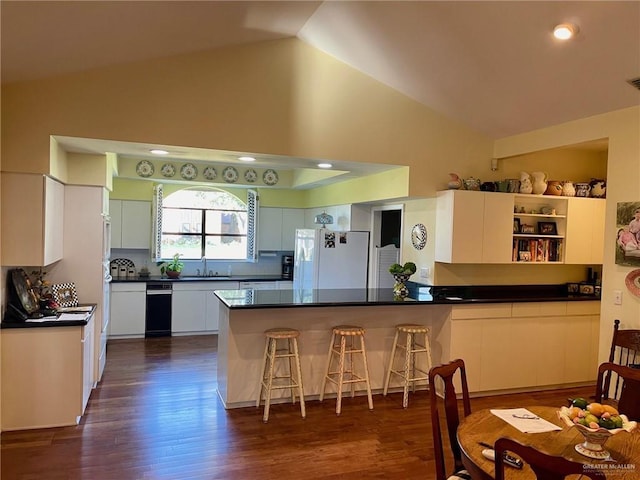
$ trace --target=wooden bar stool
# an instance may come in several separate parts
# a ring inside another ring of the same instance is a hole
[[[365,382],[367,392],[369,409],[373,410],[373,405],[364,340],[364,335],[365,331],[362,327],[344,325],[334,327],[332,331],[332,336],[328,354],[326,370],[321,389],[319,400],[323,401],[327,380],[337,385],[336,415],[341,414],[341,403],[343,387],[346,384],[350,385],[351,393],[352,398],[355,394],[355,383]],[[353,354],[362,354],[362,359],[364,372],[361,375],[355,374]],[[337,359],[337,370],[332,370],[332,362]],[[360,345],[357,349],[354,340],[357,336],[360,340]],[[344,363],[348,360],[348,368]]]
[[[290,389],[292,401],[295,405],[295,391],[297,387],[300,400],[300,404],[302,419],[306,416],[301,370],[297,340],[300,333],[298,330],[286,328],[273,328],[265,331],[266,340],[261,378],[259,384],[259,394],[256,403],[256,407],[260,407],[263,389],[265,393],[265,400],[263,418],[263,423],[268,421],[272,390],[280,389]],[[274,374],[276,359],[288,359],[288,371],[279,376]],[[278,340],[286,340],[286,346],[278,347]],[[277,384],[280,380],[289,380],[285,383]],[[294,363],[296,375],[294,377]]]
[[[383,395],[387,395],[391,374],[393,373],[399,376],[403,379],[403,408],[407,408],[408,404],[408,400],[409,386],[415,393],[415,385],[417,381],[428,381],[428,372],[432,365],[432,361],[429,337],[429,328],[421,325],[411,324],[402,324],[396,326],[396,331],[388,367],[384,384]],[[393,368],[396,355],[398,349],[404,349],[404,359],[402,370],[396,370]],[[424,368],[420,368],[417,364],[416,354],[422,354],[426,355]],[[404,344],[398,342],[399,337],[402,333],[406,336]],[[422,339],[416,337],[421,335]],[[417,374],[422,374],[422,376],[417,376]],[[419,343],[421,339],[423,343]]]

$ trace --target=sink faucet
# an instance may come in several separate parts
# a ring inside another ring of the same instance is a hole
[[[201,276],[207,276],[207,260],[206,256],[203,256],[201,259],[201,260],[204,264],[203,275]]]

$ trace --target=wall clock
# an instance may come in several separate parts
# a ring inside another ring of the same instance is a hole
[[[427,232],[426,228],[424,224],[419,223],[419,224],[414,225],[411,231],[411,240],[414,248],[418,250],[422,250],[426,246],[427,240]]]

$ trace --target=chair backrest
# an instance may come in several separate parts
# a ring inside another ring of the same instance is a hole
[[[447,364],[435,366],[429,370],[429,385],[430,405],[436,472],[436,480],[443,480],[447,479],[442,439],[442,430],[440,424],[440,412],[438,407],[439,403],[443,403],[446,420],[449,441],[454,461],[454,472],[462,470],[461,451],[456,439],[457,430],[460,420],[458,400],[454,384],[454,376],[458,371],[461,387],[462,402],[464,418],[471,413],[469,392],[467,382],[465,365],[463,359],[456,359]],[[437,377],[441,379],[444,385],[442,399],[438,398],[436,382]]]
[[[616,319],[614,322],[614,326],[610,351],[609,362],[627,366],[635,366],[640,369],[640,330],[636,329],[620,329],[620,320]],[[623,387],[623,383],[617,374],[611,372],[605,376],[605,382],[604,389],[607,395],[614,400],[619,400],[622,394]],[[613,388],[609,389],[612,384]]]
[[[607,478],[603,471],[595,468],[586,468],[583,463],[574,462],[562,457],[548,455],[532,447],[523,445],[511,439],[505,438],[499,438],[495,443],[494,447],[496,458],[502,458],[504,452],[508,451],[518,456],[532,468],[538,480],[562,480],[568,475],[580,474],[584,477],[590,478],[594,480],[606,479]],[[495,473],[495,480],[504,480],[505,476],[504,474],[505,466],[503,462],[496,462]]]
[[[600,365],[598,369],[598,375],[596,389],[595,401],[600,403],[610,398],[609,393],[609,382],[612,372],[616,374],[616,381],[620,382],[621,386],[617,401],[617,408],[621,414],[625,414],[629,419],[633,420],[640,421],[640,369],[633,368],[623,365],[619,365],[611,362],[607,362]]]

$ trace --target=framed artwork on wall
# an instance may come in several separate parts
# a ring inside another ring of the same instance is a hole
[[[631,266],[640,266],[640,202],[621,202],[617,204],[616,227],[616,249],[615,254],[616,264]]]

